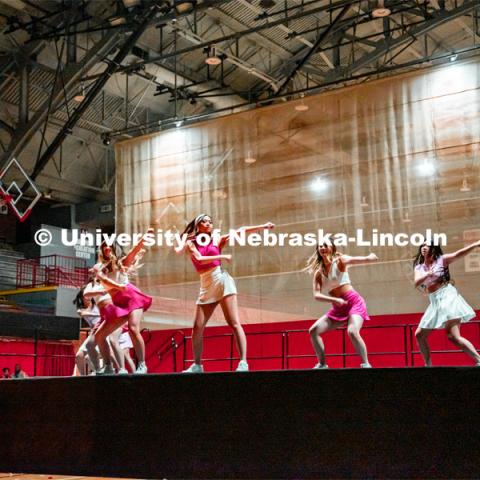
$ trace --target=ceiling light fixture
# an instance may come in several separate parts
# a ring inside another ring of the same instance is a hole
[[[390,9],[385,7],[384,2],[384,0],[378,0],[378,2],[377,7],[373,9],[372,13],[372,17],[377,18],[383,18],[388,16],[392,13]]]
[[[85,93],[85,88],[83,84],[80,87],[79,91],[77,93],[73,98],[73,100],[79,103],[84,101],[86,96]]]
[[[251,151],[249,150],[248,150],[246,158],[244,159],[245,163],[250,164],[252,164],[256,162],[257,161],[255,157],[253,156]]]
[[[136,7],[137,6],[141,4],[141,0],[122,0],[125,7],[126,8]]]
[[[220,65],[222,61],[220,57],[217,54],[216,45],[213,45],[206,47],[204,51],[207,55],[207,58],[205,59],[205,63],[213,66]]]
[[[178,15],[179,14],[185,14],[191,12],[195,8],[197,1],[195,0],[174,0],[174,7]]]
[[[296,111],[300,112],[304,112],[309,110],[309,106],[304,103],[304,100],[305,94],[302,93],[300,96],[301,100],[301,102],[294,107]]]
[[[277,3],[273,0],[261,0],[259,4],[259,6],[263,9],[269,9],[275,6],[276,4]]]
[[[461,185],[460,191],[466,193],[471,191],[470,185],[469,187],[467,176],[465,175],[462,182],[462,187]]]

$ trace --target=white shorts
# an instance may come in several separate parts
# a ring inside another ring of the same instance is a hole
[[[199,296],[196,302],[197,305],[216,303],[228,295],[237,294],[237,291],[234,279],[227,272],[222,270],[220,266],[219,266],[200,274],[200,289]]]

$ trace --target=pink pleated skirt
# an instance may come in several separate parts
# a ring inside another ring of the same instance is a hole
[[[347,303],[342,306],[333,305],[326,315],[332,320],[342,322],[348,320],[351,315],[359,315],[365,320],[370,320],[367,310],[365,301],[361,295],[355,290],[350,290],[341,296]]]
[[[146,311],[149,309],[152,303],[152,297],[146,295],[133,285],[131,284],[127,284],[125,290],[117,290],[111,294],[112,303],[106,305],[99,310],[102,316],[107,322],[110,321],[127,316],[133,311],[139,309]]]

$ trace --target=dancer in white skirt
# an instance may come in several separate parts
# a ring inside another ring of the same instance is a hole
[[[187,235],[186,250],[190,256],[195,268],[200,275],[200,292],[196,303],[197,305],[192,336],[194,362],[184,373],[200,373],[204,371],[201,362],[203,347],[203,333],[206,325],[218,304],[220,304],[227,322],[232,329],[234,334],[240,359],[236,371],[248,371],[246,337],[239,320],[237,300],[237,290],[233,278],[221,266],[221,260],[231,261],[231,255],[220,254],[230,235],[221,235],[218,239],[212,238],[213,226],[211,217],[205,214],[200,214],[187,225],[182,235]],[[272,229],[275,225],[269,222],[263,225],[242,227],[236,230],[250,233],[265,229]],[[196,237],[201,234],[211,238],[207,245],[200,245]],[[176,253],[181,253],[184,249],[176,247]]]
[[[459,259],[480,245],[480,240],[451,254],[443,254],[441,246],[424,244],[420,247],[414,261],[415,275],[415,287],[421,286],[428,292],[430,303],[418,326],[415,335],[426,366],[431,366],[430,351],[427,338],[433,329],[445,329],[449,340],[455,345],[460,348],[476,362],[477,366],[480,366],[480,356],[472,344],[460,334],[460,324],[474,319],[476,314],[450,282],[449,264]]]

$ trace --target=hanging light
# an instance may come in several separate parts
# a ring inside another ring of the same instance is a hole
[[[362,196],[362,198],[360,206],[364,208],[368,207],[369,205],[367,201],[367,200],[366,196]]]
[[[462,186],[460,189],[460,191],[465,193],[471,191],[471,189],[468,183],[468,180],[466,175],[465,174],[462,182]]]
[[[261,0],[259,6],[263,9],[269,9],[276,5],[276,2],[273,0]]]
[[[257,161],[255,157],[253,155],[251,151],[252,150],[248,150],[246,158],[244,159],[245,163],[250,164],[252,164],[256,162]]]
[[[403,223],[411,223],[411,218],[410,220],[408,209],[405,213],[405,215],[403,219]]]
[[[183,14],[191,12],[195,7],[197,2],[196,0],[174,0],[174,7],[177,13],[179,14]]]
[[[85,88],[83,84],[80,87],[79,91],[77,93],[73,98],[73,100],[79,103],[83,102],[85,99]]]
[[[221,59],[217,54],[216,46],[215,45],[211,45],[205,49],[205,53],[207,54],[207,58],[205,59],[205,63],[209,65],[215,66],[221,64]]]
[[[391,14],[391,10],[385,7],[384,4],[384,0],[378,0],[378,2],[377,7],[373,9],[372,13],[372,17],[377,18],[381,18],[389,16]]]
[[[294,107],[296,111],[303,112],[304,112],[309,110],[309,106],[304,103],[304,97],[306,96],[302,93],[300,96],[301,100],[301,102]]]

